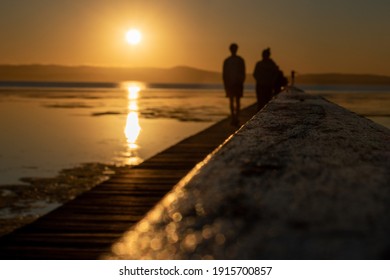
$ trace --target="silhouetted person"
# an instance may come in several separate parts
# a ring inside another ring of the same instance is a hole
[[[246,75],[245,67],[245,63],[243,58],[237,55],[238,45],[234,43],[230,45],[231,56],[225,59],[223,65],[223,81],[226,95],[229,99],[231,116],[233,125],[239,125],[240,102],[240,98],[243,97],[243,93],[244,83]]]
[[[270,58],[271,54],[270,49],[268,48],[262,52],[262,60],[257,63],[254,70],[253,77],[255,78],[256,82],[257,109],[260,110],[270,101],[275,93],[275,89],[279,71],[279,68],[274,61]]]

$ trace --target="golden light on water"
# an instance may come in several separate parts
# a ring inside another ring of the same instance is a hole
[[[131,84],[127,86],[128,94],[128,98],[131,102],[131,100],[135,100],[138,99],[139,91],[140,93],[141,87],[139,85],[135,84]]]
[[[128,106],[128,111],[125,128],[124,127],[124,132],[126,139],[127,143],[126,164],[133,165],[139,164],[143,160],[138,156],[137,151],[138,147],[137,142],[138,137],[141,131],[141,128],[139,122],[138,103],[139,93],[141,90],[141,85],[134,83],[130,83],[126,85],[127,92]]]
[[[138,113],[136,112],[129,112],[127,118],[125,130],[125,133],[129,149],[134,149],[138,147],[139,146],[135,143],[140,133],[141,129],[140,125],[139,124]]]

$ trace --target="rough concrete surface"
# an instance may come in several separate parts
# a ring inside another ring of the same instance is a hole
[[[386,259],[390,257],[390,131],[383,127],[316,96],[291,90],[273,99],[267,106],[187,175],[179,184],[136,225],[130,229],[112,248],[112,252],[102,257],[108,259]]]

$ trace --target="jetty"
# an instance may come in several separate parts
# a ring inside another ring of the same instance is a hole
[[[254,105],[246,109],[241,117],[246,123],[236,131],[226,119],[162,152],[138,166],[128,169],[34,222],[0,239],[0,258],[5,259],[236,259],[389,259],[390,253],[390,130],[319,97],[302,92],[294,87],[277,96],[256,114]]]

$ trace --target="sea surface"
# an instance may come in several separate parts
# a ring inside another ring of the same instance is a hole
[[[201,88],[197,85],[164,85],[129,82],[124,84],[92,83],[5,83],[0,89],[0,185],[17,183],[22,178],[55,176],[59,170],[86,163],[100,163],[118,165],[132,165],[137,164],[183,139],[203,129],[228,115],[228,103],[222,91],[211,86]],[[244,107],[254,102],[253,94],[248,93],[242,102]]]
[[[44,214],[108,178],[120,169],[132,165],[136,165],[185,138],[197,133],[229,115],[228,101],[221,85],[177,84],[148,84],[136,82],[102,83],[0,82],[0,229],[0,235],[5,233]],[[297,86],[311,94],[318,94],[337,104],[390,128],[390,86]],[[247,86],[242,102],[242,108],[255,103],[254,86]]]

